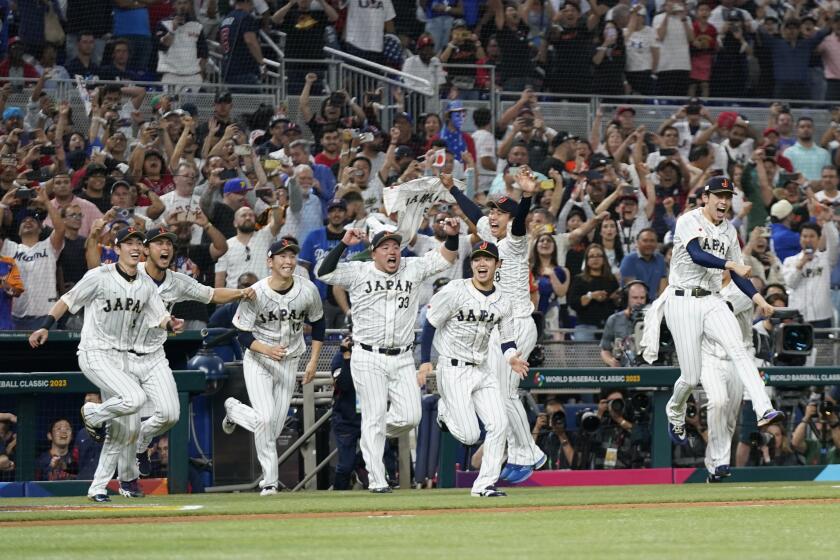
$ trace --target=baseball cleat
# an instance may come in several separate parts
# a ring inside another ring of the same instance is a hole
[[[513,472],[515,465],[508,463],[502,468],[499,478],[499,480],[507,481]]]
[[[88,499],[94,502],[99,503],[104,503],[111,502],[111,501],[110,497],[106,494],[97,494],[92,496],[88,496]]]
[[[782,423],[785,419],[785,415],[782,411],[771,409],[764,413],[762,417],[758,420],[757,425],[759,428],[767,426],[776,423]]]
[[[687,444],[688,442],[684,425],[677,425],[669,422],[668,427],[668,433],[671,440],[674,444],[683,446]]]
[[[519,484],[526,481],[533,474],[533,470],[532,466],[526,465],[510,465],[513,467],[513,471],[507,480],[510,484]]]
[[[143,477],[149,477],[151,474],[151,463],[147,451],[142,451],[144,452],[137,453],[136,457],[139,474]]]
[[[506,493],[498,489],[493,486],[491,486],[479,491],[472,491],[470,496],[477,497],[505,497],[508,495]]]
[[[535,463],[532,466],[533,470],[535,470],[535,471],[540,469],[547,463],[548,459],[547,455],[543,454],[541,458]]]
[[[127,482],[119,481],[119,494],[124,497],[129,498],[143,498],[145,495],[140,488],[139,484],[138,479],[136,479]]]
[[[715,468],[715,475],[723,478],[727,478],[731,476],[731,471],[729,465],[722,465]]]
[[[260,493],[260,496],[269,496],[278,494],[278,491],[276,486],[272,485],[271,486],[267,486],[262,489]]]
[[[106,435],[105,425],[97,427],[87,422],[86,408],[87,409],[96,405],[88,402],[82,406],[80,412],[82,421],[86,431],[95,442],[100,443],[104,442]]]
[[[371,493],[378,494],[383,494],[392,493],[392,489],[389,487],[383,487],[381,488],[372,488],[368,491]]]
[[[236,425],[229,417],[227,413],[222,422],[222,429],[225,434],[229,435],[233,433],[236,427]],[[233,405],[238,403],[238,401],[232,397],[230,397],[223,403],[227,412]]]

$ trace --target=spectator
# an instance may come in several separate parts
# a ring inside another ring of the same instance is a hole
[[[72,60],[79,57],[79,49],[82,36],[87,35],[93,40],[92,55],[92,63],[98,66],[102,61],[106,43],[105,37],[113,31],[113,19],[111,10],[103,9],[101,0],[66,0],[66,19],[64,23],[64,29],[67,33],[65,46],[66,50],[66,60]],[[67,69],[73,75],[73,71]]]
[[[820,190],[815,195],[816,200],[826,206],[836,206],[840,205],[840,193],[838,190],[838,173],[837,168],[832,165],[824,167],[821,172],[820,185],[819,183]]]
[[[809,403],[801,420],[794,430],[791,442],[792,448],[804,457],[805,465],[840,464],[840,423],[838,423],[836,413],[830,413],[820,412],[817,404]],[[837,405],[833,398],[826,396],[824,401],[835,410]]]
[[[110,64],[101,66],[99,70],[99,78],[103,80],[129,81],[140,80],[144,79],[144,71],[131,64],[131,44],[128,39],[121,38],[113,41]],[[145,48],[142,44],[134,48]]]
[[[338,452],[333,490],[349,490],[351,476],[359,462],[358,443],[360,439],[361,417],[357,405],[357,397],[351,373],[351,356],[353,348],[353,338],[349,335],[343,339],[330,367],[334,382],[334,399],[332,428]]]
[[[321,227],[323,220],[322,204],[318,194],[321,188],[318,182],[314,177],[312,168],[304,163],[295,166],[293,176],[288,180],[289,203],[284,230],[304,239],[313,231]]]
[[[457,18],[453,23],[450,40],[439,55],[440,61],[445,64],[466,65],[476,65],[487,56],[478,36],[469,29],[465,20]],[[477,69],[449,67],[446,71],[449,81],[458,91],[460,99],[479,99],[479,88],[477,84]]]
[[[234,223],[237,233],[234,237],[227,240],[228,250],[218,261],[215,270],[215,287],[235,287],[240,276],[246,272],[252,272],[260,278],[268,276],[267,259],[268,249],[283,225],[282,215],[279,205],[271,210],[268,225],[256,231],[256,216],[250,208],[244,206],[236,211]],[[244,180],[239,179],[228,181],[224,190],[234,189],[235,183],[245,184]]]
[[[8,239],[3,240],[3,244],[0,248],[0,256],[13,257],[17,262],[23,283],[27,288],[15,302],[13,309],[14,324],[17,330],[34,330],[39,326],[58,297],[56,281],[57,262],[64,245],[64,224],[58,210],[49,203],[45,189],[37,187],[37,195],[30,207],[22,210],[23,215],[18,230],[21,242],[16,243]],[[43,229],[44,207],[53,224],[53,230],[47,238],[40,240]]]
[[[743,97],[746,93],[748,82],[742,78],[748,74],[748,59],[752,54],[752,46],[745,35],[750,31],[750,22],[744,19],[741,10],[733,10],[728,13],[726,22],[716,27],[720,30],[717,36],[718,51],[715,57],[712,72],[711,95],[718,97]]]
[[[824,76],[827,84],[825,99],[829,101],[840,101],[840,13],[835,13],[831,19],[831,25],[832,33],[826,36],[822,42],[817,46],[817,51],[821,56],[824,67]]]
[[[628,24],[623,33],[626,50],[626,58],[625,77],[633,93],[639,95],[654,95],[654,86],[652,76],[657,70],[660,54],[659,46],[653,28],[647,25],[647,10],[640,2],[631,8]]]
[[[247,193],[251,190],[246,182],[235,177],[224,182],[220,177],[223,173],[222,169],[212,170],[208,183],[209,187],[201,198],[201,208],[210,207],[209,219],[226,237],[232,237],[237,234],[234,225],[236,212],[247,205]],[[222,194],[222,200],[210,203],[214,193],[220,190]]]
[[[271,20],[286,35],[284,54],[287,58],[296,59],[324,59],[325,36],[328,25],[334,24],[339,18],[339,14],[329,0],[289,0],[272,15]],[[287,77],[290,93],[298,93],[302,88],[305,81],[304,76],[309,71],[295,66],[287,65]]]
[[[571,439],[571,434],[566,432],[566,418],[564,406],[555,399],[549,399],[545,405],[545,412],[539,415],[532,430],[532,434],[538,447],[544,451],[548,457],[548,464],[545,468],[552,470],[570,469],[576,466],[575,453],[575,447]]]
[[[73,454],[78,460],[78,474],[76,478],[80,480],[93,480],[98,463],[102,447],[102,443],[96,442],[91,438],[86,429],[82,428],[76,432],[74,449]],[[87,393],[85,396],[85,403],[89,402],[101,404],[101,396],[97,393]]]
[[[593,241],[603,246],[612,273],[618,278],[620,277],[620,268],[625,254],[619,236],[617,222],[611,215],[607,215],[600,223],[599,227],[595,231]]]
[[[646,284],[638,279],[626,284],[623,290],[626,300],[626,308],[616,312],[608,318],[605,324],[600,343],[600,358],[609,367],[629,367],[635,365],[635,342],[633,338],[634,330],[634,325],[631,321],[632,313],[641,308],[648,302],[648,292]]]
[[[87,32],[82,32],[78,36],[75,46],[75,57],[70,59],[65,66],[68,73],[72,76],[80,75],[87,80],[99,75],[100,69],[96,61],[95,55],[95,51],[97,44],[93,33]]]
[[[796,143],[784,151],[785,157],[789,159],[793,166],[795,171],[802,174],[809,181],[819,180],[823,168],[831,165],[831,158],[828,151],[816,144],[813,139],[813,119],[804,115],[797,120],[797,126]]]
[[[593,86],[595,92],[602,95],[625,95],[624,80],[624,73],[627,56],[625,41],[621,30],[611,21],[605,23],[600,39],[600,44],[596,49],[591,61],[594,65]]]
[[[455,100],[449,102],[445,113],[446,117],[446,126],[440,133],[439,137],[446,142],[447,149],[452,152],[456,160],[462,161],[462,154],[468,151],[474,160],[476,156],[475,144],[472,138],[469,134],[462,131],[463,126],[465,123],[466,110],[460,101]]]
[[[581,18],[580,5],[573,1],[565,4],[554,17],[559,25],[553,25],[547,34],[546,40],[542,44],[538,58],[545,63],[546,71],[545,89],[554,92],[585,93],[592,91],[591,79],[592,75],[593,53],[595,38],[594,32],[598,25],[600,15],[604,10],[596,4],[585,19]],[[621,52],[621,64],[612,64],[610,68],[624,69],[624,47],[617,33],[609,42],[611,51]],[[602,36],[597,42],[602,45],[599,52],[606,53],[605,40]],[[616,32],[615,25],[610,23],[611,28]],[[595,52],[595,60],[599,59],[599,54]]]
[[[311,154],[309,150],[309,142],[301,139],[290,142],[287,149],[288,153],[293,165],[297,166],[302,165],[308,166],[311,170],[314,178],[312,185],[313,191],[322,202],[322,217],[326,215],[326,205],[334,196],[336,186],[335,177],[330,168],[324,165],[312,162]]]
[[[436,96],[437,88],[445,82],[446,77],[439,58],[433,55],[437,52],[435,41],[431,35],[423,34],[417,41],[416,48],[417,54],[406,59],[401,70],[405,73],[428,82],[429,86],[417,81],[406,78],[403,79],[408,87],[421,91],[428,96]]]
[[[0,61],[0,77],[17,78],[22,78],[34,81],[38,79],[39,75],[35,67],[28,63],[23,59],[24,51],[24,47],[21,43],[19,37],[11,37],[8,41],[8,49],[6,58]],[[14,89],[21,89],[19,84],[15,84]]]
[[[280,151],[285,147],[284,136],[286,128],[290,121],[285,115],[276,115],[269,121],[268,130],[270,137],[259,146],[257,153],[261,156],[266,156],[274,152]]]
[[[13,256],[0,256],[0,330],[14,330],[15,328],[12,316],[13,301],[24,292],[24,285],[16,262]]]
[[[542,233],[537,237],[531,251],[530,260],[531,273],[537,285],[538,295],[537,311],[544,317],[546,328],[552,330],[560,328],[560,304],[565,301],[571,277],[568,269],[560,265],[557,243],[552,233]]]
[[[504,6],[502,0],[487,0],[487,11],[493,13],[496,30],[495,38],[500,51],[500,57],[497,67],[499,78],[505,91],[522,91],[526,86],[537,82],[528,39],[529,27],[522,20],[516,6],[510,4]]]
[[[775,87],[774,97],[785,99],[810,99],[810,87],[808,75],[808,66],[812,51],[828,34],[830,30],[822,30],[810,38],[800,38],[800,22],[796,19],[786,19],[783,25],[781,38],[769,34],[761,25],[757,30],[759,36],[772,52]]]
[[[716,26],[709,22],[711,11],[709,4],[701,1],[696,10],[696,17],[692,25],[694,38],[691,42],[690,54],[691,58],[691,69],[690,78],[691,82],[688,92],[688,96],[700,95],[708,98],[710,91],[709,84],[711,77],[715,53],[718,43]]]
[[[392,4],[392,0],[382,0],[377,2],[348,2],[347,7],[347,17],[344,30],[343,43],[344,51],[350,54],[378,64],[384,64],[383,50],[385,33],[394,33],[394,19],[396,14]]]
[[[636,241],[641,231],[651,227],[650,217],[654,215],[654,205],[650,198],[645,199],[640,191],[632,192],[626,187],[617,188],[599,204],[595,210],[597,214],[608,210],[617,200],[618,204],[617,209],[618,219],[616,224],[622,248],[623,255],[627,255],[636,250]],[[644,212],[640,214],[639,209],[640,203],[645,200],[645,207]],[[647,193],[650,194],[650,188]]]
[[[62,295],[71,289],[74,284],[79,281],[87,270],[85,255],[85,246],[86,236],[80,236],[80,229],[83,218],[83,214],[79,206],[72,204],[61,209],[61,215],[65,225],[65,232],[64,247],[58,260],[59,284],[59,291]]]
[[[50,481],[76,479],[79,466],[70,446],[73,438],[72,426],[67,419],[61,418],[52,422],[46,436],[50,444],[50,448],[38,457],[36,464],[36,480],[43,480]]]
[[[665,274],[665,266],[664,257],[657,250],[657,236],[655,231],[649,227],[639,232],[636,237],[636,251],[626,254],[621,263],[621,283],[626,286],[634,280],[640,280],[647,286],[647,293],[652,294],[652,299],[658,297],[667,285],[668,280]]]
[[[497,160],[496,153],[496,140],[492,130],[492,116],[490,110],[482,107],[477,109],[473,112],[473,120],[477,130],[471,134],[475,146],[478,180],[478,191],[488,191],[496,173]]]
[[[660,56],[657,68],[657,91],[659,95],[668,96],[684,96],[688,90],[691,67],[690,54],[690,45],[694,38],[692,23],[686,12],[684,4],[677,0],[667,0],[662,12],[656,15],[653,19],[652,26],[656,31],[660,47]]]
[[[320,141],[321,151],[315,155],[314,162],[319,165],[322,165],[331,169],[340,162],[340,150],[341,146],[340,135],[337,126],[330,124],[324,126],[321,130],[321,136]],[[399,122],[406,122],[402,119],[397,118],[394,126],[399,126]],[[410,120],[409,122],[409,131],[410,129]]]
[[[614,299],[619,288],[618,283],[609,269],[603,249],[600,245],[591,244],[585,249],[583,272],[573,277],[570,285],[568,299],[569,304],[577,314],[577,321],[574,332],[574,340],[579,341],[590,341],[595,340],[595,331],[603,329],[607,318],[615,311]]]
[[[124,62],[128,66],[143,72],[147,72],[153,49],[153,45],[148,6],[155,4],[155,0],[114,0],[113,17],[114,24],[113,29],[113,36],[117,41],[114,48],[122,41],[126,46],[126,55],[128,55],[128,44],[132,45],[130,58]]]
[[[219,89],[214,96],[213,114],[206,122],[202,122],[196,129],[196,141],[199,145],[203,146],[209,142],[211,147],[215,145],[223,136],[225,132],[233,122],[231,114],[233,100],[230,91]],[[204,153],[202,157],[207,157]]]
[[[446,43],[454,26],[455,17],[461,17],[464,12],[461,0],[421,0],[421,4],[424,6],[426,19],[425,31],[433,40],[435,44],[442,45]]]
[[[815,223],[805,222],[799,229],[801,252],[784,258],[782,266],[782,273],[789,292],[791,306],[801,312],[805,321],[817,328],[827,328],[831,326],[833,311],[830,288],[830,271],[838,263],[838,234],[833,222],[829,222],[824,229]],[[825,241],[820,239],[824,233]]]
[[[177,166],[173,177],[174,189],[160,196],[160,200],[164,207],[163,213],[159,215],[161,220],[166,222],[170,216],[183,214],[188,221],[192,221],[196,212],[200,210],[200,197],[195,191],[195,186],[197,175],[197,171],[191,163],[182,163]],[[197,232],[198,238],[202,234],[199,227]]]
[[[17,416],[11,413],[0,412],[0,478],[5,478],[9,473],[13,474],[15,468],[15,464],[13,459],[17,441],[12,425],[17,423]]]
[[[189,0],[174,0],[174,13],[172,17],[159,22],[154,34],[157,41],[158,59],[157,72],[161,74],[161,83],[182,86],[186,84],[193,84],[197,85],[202,83],[208,56],[208,48],[202,25],[197,21],[193,12],[193,3]]]
[[[233,301],[217,307],[211,316],[207,324],[208,328],[221,328],[230,329],[234,327],[232,322],[238,308],[239,301]],[[247,272],[240,275],[237,281],[237,289],[241,290],[249,287],[256,283],[260,279],[253,273]]]
[[[224,57],[222,61],[221,72],[223,81],[228,84],[247,85],[258,85],[262,74],[263,54],[258,37],[260,21],[251,14],[253,7],[253,0],[236,0],[233,4],[234,9],[221,21],[219,29],[219,41]],[[253,93],[252,89],[242,89],[242,93]]]
[[[752,276],[760,280],[765,286],[771,284],[784,284],[780,260],[770,249],[770,230],[762,226],[758,226],[750,232],[749,241],[744,247],[742,252],[744,259],[744,263],[752,268]]]

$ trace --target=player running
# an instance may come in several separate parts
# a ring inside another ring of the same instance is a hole
[[[325,325],[320,293],[309,279],[294,274],[300,249],[292,240],[285,238],[272,244],[267,256],[270,276],[254,284],[255,299],[242,301],[233,320],[234,326],[241,331],[239,341],[245,351],[243,369],[246,386],[251,407],[230,396],[225,402],[226,415],[222,427],[224,432],[231,435],[237,424],[254,433],[256,450],[264,474],[260,484],[261,496],[278,494],[278,461],[276,442],[283,428],[295,386],[300,358],[305,350],[303,323],[311,324],[311,355],[306,367],[303,383],[309,383],[314,377],[325,334]]]
[[[505,196],[489,202],[490,214],[484,217],[480,208],[448,180],[442,176],[442,182],[449,190],[466,216],[476,226],[479,239],[497,244],[500,258],[500,266],[496,273],[496,282],[501,291],[511,300],[513,309],[515,341],[519,352],[527,359],[537,342],[537,330],[531,315],[533,311],[529,288],[529,271],[528,240],[525,223],[531,204],[532,195],[537,191],[537,182],[529,168],[522,166],[515,180],[522,189],[522,198],[518,204]],[[535,469],[541,468],[548,458],[537,445],[532,437],[528,420],[518,392],[520,377],[503,357],[498,329],[492,333],[489,343],[488,368],[499,376],[499,384],[508,420],[508,460],[499,478],[515,484],[527,480]]]
[[[517,350],[514,340],[514,322],[511,303],[494,284],[495,273],[499,265],[499,250],[493,243],[481,242],[472,247],[471,258],[472,279],[452,280],[431,299],[422,338],[420,375],[423,379],[433,369],[430,360],[432,341],[440,357],[437,364],[439,390],[441,398],[438,404],[438,421],[442,430],[446,430],[465,445],[474,445],[480,438],[479,417],[485,429],[484,453],[480,471],[471,491],[472,496],[498,497],[507,495],[494,487],[499,476],[504,456],[507,428],[505,407],[498,385],[498,376],[489,369],[487,357],[488,343],[494,327],[498,327],[502,343],[500,349],[512,370],[521,378],[528,372],[528,365]]]
[[[413,429],[421,420],[421,399],[416,372],[412,351],[414,336],[413,329],[418,312],[419,287],[423,281],[453,265],[458,255],[459,221],[448,217],[445,226],[446,240],[439,250],[430,251],[422,257],[402,258],[400,254],[401,235],[387,231],[381,231],[373,236],[370,246],[372,261],[338,263],[347,247],[365,240],[364,231],[357,229],[349,229],[341,241],[324,259],[318,271],[320,281],[347,289],[353,307],[354,349],[351,359],[351,371],[362,414],[361,448],[369,474],[369,491],[376,493],[386,493],[391,491],[386,478],[383,457],[386,438],[396,437]]]
[[[106,488],[119,462],[127,465],[134,462],[138,429],[134,415],[154,392],[158,379],[152,372],[159,370],[161,355],[149,355],[156,349],[145,342],[145,332],[154,328],[176,332],[182,332],[184,322],[169,315],[153,281],[137,270],[143,250],[144,233],[133,227],[122,229],[117,235],[115,247],[119,262],[100,266],[87,272],[80,281],[53,306],[42,327],[31,334],[28,341],[35,349],[47,342],[49,329],[69,310],[72,314],[85,307],[84,319],[78,351],[78,360],[82,373],[100,389],[104,401],[100,404],[88,402],[82,408],[82,418],[86,429],[94,440],[104,442],[99,461],[88,495],[94,502],[110,502]],[[120,484],[132,482],[120,472]]]
[[[764,317],[772,315],[774,308],[764,300],[748,279],[752,269],[743,263],[735,229],[725,217],[730,208],[734,189],[731,180],[721,177],[712,177],[702,193],[703,206],[680,216],[676,224],[673,254],[669,277],[669,288],[662,294],[666,322],[674,340],[681,372],[667,406],[670,436],[675,443],[682,445],[687,443],[684,423],[687,400],[700,378],[703,365],[702,342],[706,338],[721,346],[743,384],[757,414],[759,427],[783,420],[785,414],[772,408],[761,378],[751,356],[747,353],[737,321],[720,294],[723,270],[728,270],[736,286],[755,303]]]

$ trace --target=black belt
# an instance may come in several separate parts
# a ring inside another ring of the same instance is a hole
[[[475,367],[479,364],[474,363],[461,361],[454,359],[450,359],[450,362],[452,366],[459,367],[464,367],[462,366],[471,367]]]
[[[137,356],[145,356],[149,354],[147,353],[140,353],[133,350],[125,350],[113,349],[114,351],[131,353]]]
[[[368,345],[364,343],[360,343],[361,348],[365,350],[370,352],[374,352],[386,355],[393,356],[399,355],[412,349],[412,344],[406,347],[390,348],[375,347]]]
[[[678,289],[674,290],[674,294],[678,296],[705,297],[714,293],[704,289],[698,288],[694,288],[689,290]]]

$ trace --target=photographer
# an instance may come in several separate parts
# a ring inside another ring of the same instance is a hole
[[[646,395],[640,393],[635,396],[633,405],[628,404],[623,391],[615,390],[608,392],[604,392],[594,415],[593,421],[587,422],[581,416],[581,430],[577,447],[579,467],[587,469],[642,468],[649,463],[650,435],[647,425],[647,412],[649,408],[649,400]],[[600,419],[600,423],[595,427],[595,418]],[[628,420],[625,416],[633,417],[636,422]],[[596,429],[588,430],[587,423]]]
[[[804,416],[794,431],[791,443],[792,449],[804,456],[806,465],[840,464],[840,421],[838,421],[837,404],[831,396],[826,394],[814,394],[805,409]]]
[[[338,455],[335,469],[334,490],[351,490],[351,476],[360,460],[357,448],[361,433],[361,415],[357,407],[356,393],[351,373],[351,354],[353,345],[352,336],[348,335],[340,342],[340,351],[336,353],[332,360],[330,369],[333,373],[334,383],[334,397],[333,414],[331,419],[333,435],[335,439]]]
[[[687,468],[703,468],[705,464],[705,458],[707,454],[708,442],[708,406],[702,405],[691,396],[687,404],[685,420],[686,431],[688,436],[686,446],[673,446],[672,466]]]
[[[633,312],[647,303],[647,286],[642,282],[637,280],[627,284],[623,290],[626,300],[626,306],[624,310],[616,312],[607,319],[600,344],[600,355],[603,362],[610,367],[630,366],[635,358],[633,347],[632,337],[634,330],[634,324],[632,318]]]
[[[566,433],[566,418],[564,406],[554,398],[546,401],[545,412],[539,415],[532,431],[532,435],[537,446],[545,452],[548,457],[548,464],[546,468],[550,470],[571,469],[575,462],[575,449],[569,434]]]

